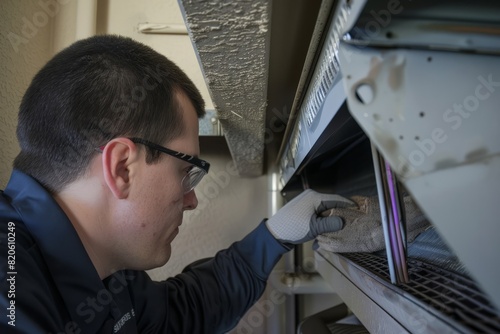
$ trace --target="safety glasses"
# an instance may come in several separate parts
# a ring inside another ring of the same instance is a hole
[[[192,164],[192,166],[186,175],[183,177],[182,182],[183,189],[185,194],[193,190],[199,183],[204,176],[208,173],[210,165],[208,162],[190,155],[169,149],[144,139],[135,137],[133,138],[129,138],[132,142],[144,145],[150,148],[161,152]]]

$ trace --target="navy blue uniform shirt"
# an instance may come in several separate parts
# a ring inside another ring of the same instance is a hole
[[[272,236],[263,222],[245,238],[219,253],[211,260],[163,282],[153,282],[144,271],[120,271],[104,280],[100,279],[75,230],[65,214],[48,192],[31,177],[15,169],[5,190],[0,196],[0,282],[1,286],[0,305],[0,333],[190,333],[223,333],[236,325],[238,320],[245,312],[262,295],[269,274],[281,255],[289,250]]]

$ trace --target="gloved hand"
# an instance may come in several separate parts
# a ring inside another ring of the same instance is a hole
[[[324,233],[337,231],[342,229],[344,225],[343,219],[337,216],[322,217],[318,214],[332,208],[344,208],[355,204],[351,201],[338,195],[322,194],[309,189],[303,192],[285,205],[273,216],[266,222],[268,228],[275,238],[282,242],[286,243],[299,244],[313,239],[317,236]]]
[[[318,245],[322,248],[332,252],[375,252],[385,248],[385,241],[384,237],[378,198],[377,196],[368,197],[358,196],[353,196],[351,200],[357,204],[353,207],[343,208],[335,208],[321,213],[321,215],[328,216],[332,215],[342,217],[345,222],[344,230],[333,233],[327,233],[317,237]],[[404,206],[406,214],[407,241],[411,242],[422,232],[431,225],[428,221],[425,216],[414,202],[410,196],[404,196]]]

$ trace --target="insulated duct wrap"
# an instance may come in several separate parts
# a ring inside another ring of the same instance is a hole
[[[223,1],[179,0],[186,24],[205,77],[216,111],[234,161],[241,176],[257,176],[263,174],[265,115],[267,96],[268,62],[267,56],[269,44],[269,20],[270,2],[261,0],[241,1],[235,2]]]

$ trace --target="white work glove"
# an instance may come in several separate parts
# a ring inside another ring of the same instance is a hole
[[[300,244],[313,239],[320,234],[337,231],[342,229],[344,225],[343,219],[337,216],[320,217],[320,213],[332,208],[344,208],[355,204],[351,201],[338,195],[322,194],[309,189],[303,192],[284,206],[273,216],[266,222],[268,228],[275,238],[284,243]]]

